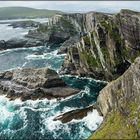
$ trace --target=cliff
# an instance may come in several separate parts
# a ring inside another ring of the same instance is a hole
[[[77,74],[81,76],[89,76],[98,79],[111,81],[111,80],[115,79],[124,73],[125,71],[130,65],[136,57],[140,55],[139,42],[140,38],[139,33],[140,35],[140,15],[139,13],[127,10],[121,10],[118,14],[114,15],[102,13],[92,12],[85,14],[76,14],[62,15],[69,21],[70,21],[77,30],[79,34],[79,42],[75,43],[72,47],[67,44],[67,55],[64,62],[62,67],[60,73],[65,74]]]
[[[116,80],[111,82],[103,89],[101,91],[99,95],[97,100],[97,104],[105,119],[103,123],[99,129],[90,138],[95,139],[101,139],[106,138],[111,139],[124,139],[122,138],[129,139],[133,139],[140,138],[140,83],[140,57],[138,57],[125,73]]]

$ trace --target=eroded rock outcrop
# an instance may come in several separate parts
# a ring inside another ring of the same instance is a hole
[[[3,50],[17,48],[22,48],[35,47],[44,45],[45,44],[41,41],[36,39],[28,39],[22,38],[24,39],[18,38],[11,38],[11,39],[7,41],[1,40],[0,43],[0,50]]]
[[[5,95],[12,100],[19,98],[24,101],[25,100],[33,99],[33,100],[37,99],[46,98],[50,99],[55,98],[64,98],[71,95],[78,93],[79,91],[78,89],[74,89],[67,86],[65,82],[61,79],[55,71],[47,68],[40,68],[36,69],[30,68],[27,68],[23,69],[19,69],[11,71],[7,71],[2,73],[0,73],[0,93]]]
[[[139,135],[140,127],[140,57],[138,57],[135,61],[125,73],[120,77],[116,80],[111,82],[103,89],[101,91],[97,99],[97,105],[105,118],[105,119],[103,123],[97,132],[90,138],[95,139],[105,139],[103,138],[110,139],[133,139],[140,138],[140,133]]]

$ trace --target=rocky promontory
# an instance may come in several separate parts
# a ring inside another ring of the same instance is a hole
[[[55,71],[47,68],[36,68],[38,69],[32,68],[26,68],[24,69],[19,69],[11,71],[7,71],[2,73],[0,73],[0,94],[4,95],[12,100],[19,98],[23,101],[31,99],[33,100],[45,98],[49,99],[58,98],[63,98],[67,97],[71,95],[77,94],[79,91],[78,89],[74,89],[67,86],[65,82],[61,79]]]

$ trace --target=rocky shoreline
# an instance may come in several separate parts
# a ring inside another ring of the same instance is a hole
[[[77,89],[71,88],[67,86],[65,82],[61,79],[55,71],[47,68],[40,68],[36,69],[32,68],[27,68],[23,69],[19,69],[11,71],[7,71],[2,73],[0,73],[0,92],[2,95],[6,95],[10,100],[15,100],[13,99],[19,98],[23,101],[28,100],[33,100],[45,98],[49,99],[60,98],[65,98],[72,95],[76,94],[79,92],[81,92]]]

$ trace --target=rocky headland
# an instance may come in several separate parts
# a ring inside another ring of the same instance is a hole
[[[59,54],[66,53],[66,57],[59,73],[62,74],[67,74],[92,77],[96,79],[110,81],[107,85],[99,94],[96,104],[83,109],[74,110],[63,114],[53,119],[56,120],[61,120],[64,124],[74,119],[80,119],[87,115],[88,112],[96,108],[100,114],[104,117],[104,120],[100,127],[90,138],[93,139],[114,139],[123,138],[127,139],[129,138],[133,139],[140,138],[140,98],[139,94],[140,88],[140,36],[140,13],[125,9],[116,14],[101,13],[97,12],[92,12],[81,14],[77,13],[73,14],[67,14],[57,15],[49,19],[49,22],[44,24],[40,24],[38,28],[34,30],[30,30],[26,37],[32,39],[38,40],[43,43],[46,42],[50,45],[56,44],[61,46],[58,52]],[[51,98],[66,97],[78,93],[79,90],[70,88],[62,81],[54,71],[46,69],[24,69],[22,70],[13,70],[15,71],[1,73],[0,85],[1,93],[6,94],[8,98],[14,99],[19,97],[23,100],[32,99],[43,98],[45,97],[49,99]]]

